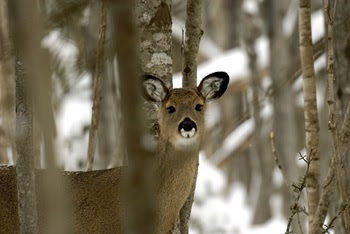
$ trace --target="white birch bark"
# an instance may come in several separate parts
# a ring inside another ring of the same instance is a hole
[[[315,73],[313,63],[313,50],[311,36],[311,0],[299,0],[299,45],[303,78],[304,109],[306,140],[306,147],[308,160],[311,160],[310,165],[309,172],[307,176],[307,187],[308,205],[309,221],[310,233],[312,230],[312,224],[320,197],[320,172],[319,149],[319,138],[318,131],[319,133],[318,117],[316,91],[315,78]]]

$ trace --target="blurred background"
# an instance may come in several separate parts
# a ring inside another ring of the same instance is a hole
[[[202,27],[204,32],[199,48],[198,82],[207,74],[217,71],[226,71],[230,76],[230,84],[224,96],[218,101],[210,105],[207,115],[206,131],[201,150],[199,172],[189,233],[285,233],[294,194],[292,183],[298,183],[305,173],[306,164],[299,156],[306,155],[304,121],[302,83],[299,52],[298,25],[298,2],[294,0],[203,0]],[[57,131],[55,141],[59,154],[60,167],[66,170],[85,170],[92,104],[93,82],[98,42],[100,1],[82,1],[78,9],[66,20],[50,26],[42,39],[42,46],[49,50],[53,74],[52,87],[53,105]],[[119,99],[117,61],[109,58],[105,65],[102,80],[102,96],[97,151],[93,169],[102,169],[125,165],[126,160],[121,131],[122,122],[118,104]],[[325,26],[322,1],[312,0],[312,35],[314,50],[320,130],[321,177],[325,176],[332,153],[332,143],[328,129],[328,117],[325,42]],[[186,19],[186,0],[172,0],[172,32],[173,80],[174,87],[181,87],[183,31]],[[336,62],[347,68],[350,40],[345,38],[349,34],[350,4],[338,0],[336,15],[335,35]],[[335,69],[340,123],[350,96],[350,82],[348,69]],[[15,159],[11,149],[11,142],[4,129],[4,120],[0,118],[0,164],[14,164]],[[298,226],[293,233],[306,233],[305,221],[308,217],[301,211],[293,224]],[[41,168],[43,161],[40,156],[40,142],[36,146],[36,166]],[[329,214],[336,215],[341,202],[335,202]],[[276,165],[276,154],[285,174],[285,179]],[[46,4],[47,8],[64,7],[59,4]],[[304,193],[299,204],[306,205]],[[40,135],[40,129],[34,127],[34,134]],[[106,46],[111,42],[107,31]],[[349,156],[344,164],[349,167]],[[272,143],[277,153],[273,153]],[[335,195],[334,201],[340,200]]]

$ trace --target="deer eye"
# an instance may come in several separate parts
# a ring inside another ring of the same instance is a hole
[[[175,112],[177,110],[172,106],[170,106],[166,108],[168,110],[168,114],[169,112],[170,114]]]
[[[199,104],[198,103],[195,107],[195,110],[198,111],[202,111],[203,109],[203,105]]]

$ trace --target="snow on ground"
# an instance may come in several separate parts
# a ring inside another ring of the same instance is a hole
[[[88,131],[83,132],[86,127],[90,125],[91,119],[92,104],[91,95],[91,84],[90,86],[91,78],[87,73],[80,80],[72,89],[70,93],[66,95],[62,101],[61,106],[57,114],[56,124],[61,127],[58,129],[57,144],[58,151],[63,158],[63,164],[66,170],[79,170],[78,165],[79,162],[85,162],[87,157]]]
[[[281,205],[280,197],[273,197],[270,202],[273,204],[273,217],[270,221],[263,225],[252,226],[251,223],[253,216],[253,209],[248,205],[247,196],[242,185],[235,183],[228,192],[225,191],[227,184],[226,178],[224,174],[210,163],[205,157],[205,155],[201,154],[194,205],[192,211],[190,230],[190,234],[208,233],[215,234],[213,233],[222,234],[229,233],[242,234],[284,233],[287,223],[286,221],[279,212]]]

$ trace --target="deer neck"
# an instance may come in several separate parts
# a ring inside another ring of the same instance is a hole
[[[180,211],[188,196],[191,190],[194,179],[198,159],[199,147],[183,150],[176,150],[170,142],[158,142],[162,143],[157,150],[157,167],[155,171],[158,182],[157,183],[157,193],[159,204],[160,233],[165,233],[163,231],[172,229],[176,221]]]

